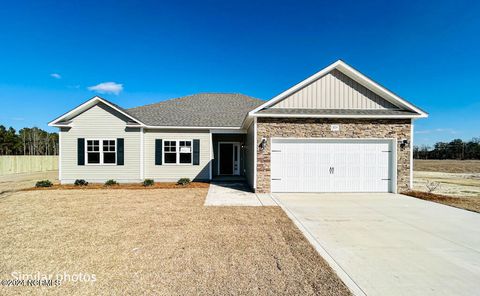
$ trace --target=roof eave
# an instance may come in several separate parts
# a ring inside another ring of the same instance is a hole
[[[257,117],[264,117],[287,118],[359,118],[370,119],[368,118],[375,119],[400,119],[425,118],[429,116],[422,114],[414,115],[363,115],[329,114],[268,114],[256,113],[250,116]]]

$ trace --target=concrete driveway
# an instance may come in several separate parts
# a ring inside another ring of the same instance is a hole
[[[357,294],[376,295],[478,295],[480,291],[480,214],[400,195],[390,194],[273,194],[276,200],[296,222],[321,253],[328,258],[344,281],[356,286]]]

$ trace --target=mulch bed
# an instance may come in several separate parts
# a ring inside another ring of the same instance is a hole
[[[174,182],[157,182],[150,186],[144,186],[140,183],[124,183],[116,185],[107,186],[103,184],[99,183],[92,183],[85,186],[78,186],[71,184],[56,184],[50,187],[36,187],[24,189],[21,191],[44,190],[74,190],[105,189],[131,189],[135,190],[142,189],[168,189],[203,188],[209,188],[209,182],[192,182],[187,185],[180,185]]]
[[[408,191],[401,194],[403,194],[417,198],[430,201],[439,203],[475,212],[480,213],[480,198],[469,197],[455,197],[443,195],[432,193],[417,191]]]

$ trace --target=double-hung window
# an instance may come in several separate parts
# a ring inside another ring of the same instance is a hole
[[[116,147],[116,140],[106,139],[86,139],[86,164],[98,164],[100,165],[105,164],[116,164],[117,152]]]
[[[177,142],[175,141],[164,141],[164,162],[167,164],[176,164],[177,162]]]
[[[192,164],[192,140],[164,140],[164,164]]]

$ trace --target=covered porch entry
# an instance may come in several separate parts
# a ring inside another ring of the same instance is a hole
[[[245,181],[246,168],[245,167],[245,146],[246,134],[238,133],[240,134],[227,134],[219,133],[217,134],[213,133],[212,138],[213,152],[214,156],[212,164],[212,176],[214,181]]]

